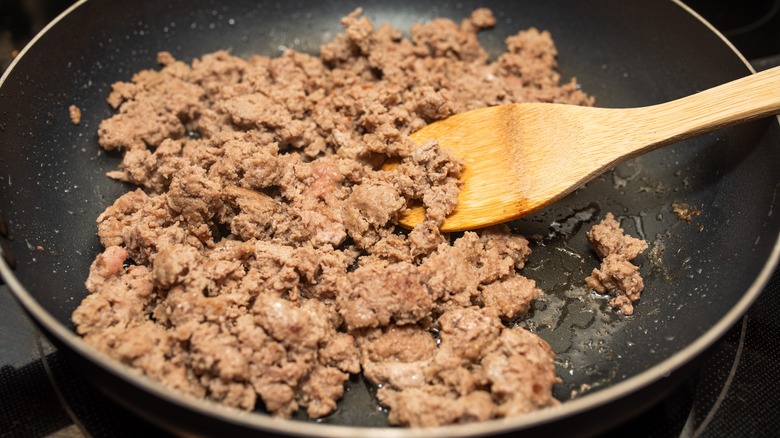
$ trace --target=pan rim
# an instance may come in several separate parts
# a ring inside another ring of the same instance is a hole
[[[292,420],[283,420],[264,414],[241,411],[207,400],[184,396],[102,354],[57,320],[37,302],[18,279],[3,257],[0,257],[0,275],[16,298],[33,318],[62,343],[101,368],[154,396],[202,415],[237,425],[289,435],[339,437],[353,437],[374,436],[378,438],[407,437],[445,437],[487,434],[532,428],[591,410],[627,396],[660,380],[664,379],[702,353],[719,339],[744,315],[763,290],[777,267],[780,256],[780,233],[764,266],[738,302],[716,323],[691,343],[669,357],[646,370],[623,381],[593,393],[566,402],[555,408],[538,411],[522,416],[461,425],[454,425],[431,428],[382,428],[323,424]],[[42,36],[75,10],[85,4],[89,0],[78,0],[43,28],[18,54],[0,78],[0,89],[17,64]],[[748,61],[725,36],[700,15],[680,0],[671,1],[707,27],[732,51],[751,73],[756,72]],[[122,403],[127,408],[143,416],[143,412]],[[774,116],[775,122],[780,123],[780,116]]]

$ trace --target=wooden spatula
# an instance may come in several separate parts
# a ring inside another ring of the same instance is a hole
[[[433,138],[464,161],[463,186],[457,207],[442,225],[443,232],[474,229],[512,220],[534,212],[555,202],[606,170],[628,159],[663,146],[724,127],[775,114],[780,113],[780,66],[676,100],[647,107],[620,109],[583,107],[563,104],[523,103],[484,108],[459,114],[429,125],[411,136],[418,144]],[[422,206],[405,211],[400,220],[402,226],[411,227],[423,220],[424,212]]]

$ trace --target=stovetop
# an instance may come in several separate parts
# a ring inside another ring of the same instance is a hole
[[[780,429],[780,316],[780,269],[774,273],[763,293],[748,313],[714,346],[700,369],[668,397],[638,417],[603,435],[607,438],[625,437],[692,437],[715,438],[742,436],[778,436]],[[6,287],[0,285],[0,437],[49,437],[72,438],[88,436],[166,436],[163,432],[116,405],[84,380],[55,347],[38,332]],[[757,70],[780,65],[780,0],[758,0],[747,2],[740,0],[688,0],[689,4],[712,22],[750,59]],[[20,49],[50,19],[70,4],[72,0],[2,0],[0,4],[0,72],[8,66],[15,51]],[[745,11],[750,4],[755,10]]]

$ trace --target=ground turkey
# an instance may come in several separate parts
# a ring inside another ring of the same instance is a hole
[[[632,315],[634,311],[633,303],[639,300],[644,284],[637,265],[630,263],[634,258],[648,248],[647,242],[625,234],[612,213],[607,213],[602,221],[591,229],[587,234],[593,248],[602,259],[601,266],[593,270],[592,274],[585,279],[588,286],[602,294],[610,294],[610,305],[620,310],[626,315]]]
[[[116,113],[99,125],[99,146],[122,153],[122,162],[107,176],[137,187],[117,199],[97,218],[97,231],[105,250],[95,258],[86,284],[89,294],[72,315],[77,331],[100,351],[181,392],[246,410],[262,409],[281,418],[301,411],[316,419],[335,411],[349,375],[361,372],[377,386],[391,424],[421,426],[477,421],[520,414],[558,404],[550,390],[556,379],[551,348],[533,333],[508,326],[525,315],[540,290],[520,272],[531,251],[527,240],[503,226],[455,235],[440,233],[438,225],[456,207],[462,163],[433,141],[417,146],[408,135],[432,122],[466,110],[511,102],[536,101],[590,105],[593,101],[572,79],[562,82],[556,69],[556,50],[549,33],[532,28],[507,38],[507,51],[490,61],[476,34],[496,22],[490,10],[480,8],[459,23],[443,18],[412,26],[407,34],[386,24],[376,26],[357,10],[342,19],[343,32],[321,47],[318,56],[289,49],[277,56],[236,57],[225,51],[206,54],[189,64],[164,51],[158,55],[159,69],[144,70],[113,86],[107,101]],[[427,219],[411,231],[397,227],[398,215],[415,203],[426,207]],[[388,158],[399,163],[394,171],[380,170]]]

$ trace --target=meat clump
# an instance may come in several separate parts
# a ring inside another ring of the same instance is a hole
[[[610,294],[609,302],[612,307],[620,310],[624,315],[632,315],[634,311],[634,303],[640,299],[641,292],[644,288],[644,283],[639,271],[639,267],[630,262],[636,257],[647,249],[648,245],[646,241],[627,235],[614,217],[612,213],[607,213],[602,221],[593,227],[587,234],[589,240],[596,253],[602,258],[601,266],[593,270],[591,275],[585,279],[588,286],[602,294]]]
[[[284,419],[300,411],[315,419],[335,411],[350,375],[361,373],[380,389],[377,397],[388,409],[391,425],[428,426],[478,421],[521,414],[557,405],[550,388],[556,381],[552,350],[541,338],[512,324],[525,315],[540,290],[520,272],[531,252],[528,241],[502,225],[457,236],[439,232],[439,225],[456,206],[462,163],[434,141],[418,146],[408,136],[425,125],[463,111],[498,104],[533,101],[590,105],[593,101],[572,79],[562,83],[556,69],[556,51],[549,33],[530,28],[507,39],[507,51],[491,62],[476,33],[496,23],[490,10],[479,9],[459,23],[443,18],[412,26],[408,36],[386,24],[376,26],[357,10],[342,19],[343,30],[315,56],[289,49],[277,57],[255,56],[244,59],[219,50],[184,64],[165,51],[158,55],[159,69],[136,72],[129,81],[114,83],[107,101],[116,113],[99,125],[99,146],[122,153],[122,161],[108,176],[136,187],[114,201],[97,219],[97,232],[104,249],[95,259],[85,284],[89,293],[71,317],[79,334],[98,350],[183,393],[246,410],[262,409]],[[427,219],[411,231],[397,226],[399,214],[416,203],[426,207]],[[400,163],[394,171],[381,170],[387,158]]]

